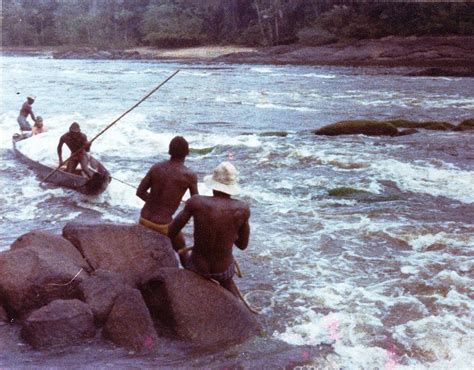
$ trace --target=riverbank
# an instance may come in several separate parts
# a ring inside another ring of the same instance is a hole
[[[170,49],[163,49],[147,47],[139,47],[127,49],[101,49],[89,47],[25,48],[6,47],[2,49],[2,54],[9,55],[43,55],[58,59],[136,59],[189,62],[222,62],[236,64],[267,64],[361,66],[412,67],[425,68],[415,74],[438,76],[442,75],[466,77],[474,77],[474,61],[471,57],[474,53],[474,37],[466,36],[432,37],[410,37],[404,38],[391,36],[380,39],[373,39],[341,42],[318,46],[309,46],[297,44],[268,47],[222,46],[206,46]]]

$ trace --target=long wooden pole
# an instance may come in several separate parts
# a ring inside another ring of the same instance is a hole
[[[54,170],[50,173],[43,179],[41,180],[40,185],[44,182],[56,172],[60,169],[62,165],[67,163],[73,156],[81,150],[84,149],[95,141],[96,139],[110,128],[126,115],[137,107],[144,101],[154,93],[161,87],[176,75],[180,70],[179,68],[171,75],[165,80],[156,87],[145,96],[137,103],[125,112],[101,131],[93,138],[86,144],[78,150],[70,155],[67,159]]]

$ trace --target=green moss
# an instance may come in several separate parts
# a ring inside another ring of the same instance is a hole
[[[213,147],[201,148],[190,148],[189,151],[191,154],[204,155],[211,153],[216,147],[214,145]]]
[[[335,188],[328,191],[328,195],[331,196],[344,196],[356,194],[361,193],[366,193],[366,191],[349,187],[337,187],[339,188]]]
[[[389,123],[398,128],[419,128],[419,122],[402,119],[396,119],[392,120],[386,120],[383,122]]]

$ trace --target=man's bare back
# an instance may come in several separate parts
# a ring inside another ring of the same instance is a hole
[[[178,232],[188,221],[192,216],[194,221],[194,246],[190,257],[193,265],[200,272],[204,274],[216,274],[224,272],[233,264],[232,248],[234,244],[242,250],[246,249],[249,241],[249,224],[250,210],[247,204],[239,200],[231,199],[229,195],[214,191],[214,197],[194,195],[186,204],[185,208],[175,219],[170,227],[170,236]]]
[[[197,175],[184,165],[184,160],[172,159],[155,164],[148,172],[141,182],[137,191],[137,195],[146,202],[141,211],[141,217],[154,223],[159,224],[168,224],[172,221],[172,217],[179,206],[183,196],[189,188],[191,195],[197,194]]]

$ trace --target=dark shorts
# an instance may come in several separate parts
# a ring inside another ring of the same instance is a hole
[[[215,280],[220,283],[230,279],[234,276],[235,272],[235,264],[233,261],[226,270],[226,271],[219,273],[203,273],[198,270],[194,265],[191,258],[189,258],[187,264],[183,267],[200,275],[206,278]]]
[[[19,125],[21,130],[24,131],[31,131],[32,129],[32,128],[28,121],[26,117],[20,115],[17,119],[17,121]]]

